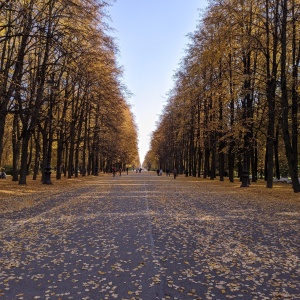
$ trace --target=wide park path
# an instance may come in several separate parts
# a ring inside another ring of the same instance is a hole
[[[223,188],[209,181],[180,177],[175,180],[171,177],[145,172],[113,177],[109,175],[86,180],[85,184],[75,190],[65,190],[60,193],[47,194],[38,204],[15,211],[0,213],[0,299],[93,299],[142,299],[147,300],[166,299],[300,299],[300,201],[278,198],[274,192],[266,198],[260,192],[250,188],[240,188],[235,185]]]

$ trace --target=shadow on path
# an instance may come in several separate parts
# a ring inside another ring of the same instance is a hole
[[[267,206],[262,199],[249,198],[248,194],[230,193],[221,190],[217,191],[204,183],[190,182],[149,173],[115,176],[106,176],[79,190],[56,195],[44,201],[42,206],[0,216],[10,220],[11,226],[0,232],[0,298],[5,299],[198,299],[299,299],[300,291],[299,239],[300,225],[299,206],[284,208],[284,204],[276,203]]]

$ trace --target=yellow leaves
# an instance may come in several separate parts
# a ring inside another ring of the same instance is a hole
[[[187,294],[189,296],[195,296],[196,294],[196,289],[194,289],[190,290]]]
[[[54,185],[45,185],[41,184],[40,179],[34,180],[31,178],[26,179],[28,185],[19,185],[18,182],[9,180],[0,180],[0,213],[3,213],[19,211],[23,209],[37,207],[43,203],[49,197],[51,192],[52,195],[72,189],[72,190],[76,190],[80,188],[85,185],[92,180],[92,178],[84,177],[79,178],[79,180],[74,178],[68,179],[63,177],[61,180],[56,180]]]
[[[143,268],[146,264],[145,262],[140,262],[138,266],[137,267],[133,269],[133,271],[137,271]],[[147,250],[146,251],[147,253]]]
[[[160,284],[161,282],[160,274],[156,274],[153,278],[152,276],[152,284]]]
[[[107,274],[105,273],[107,272],[99,271],[98,270],[98,274],[103,275]]]
[[[174,281],[170,279],[167,280],[168,287],[171,287],[169,288],[173,287]]]
[[[138,297],[140,295],[140,291],[138,290],[136,291],[129,291],[126,293],[130,296],[133,296],[129,299],[135,300],[137,295]]]
[[[27,281],[39,290],[46,284],[45,291],[40,295],[42,299],[55,298],[93,299],[96,294],[102,299],[144,299],[146,293],[155,294],[158,289],[166,292],[161,299],[242,299],[246,298],[273,299],[293,299],[299,290],[297,271],[299,264],[297,235],[299,231],[298,215],[284,212],[298,211],[299,203],[293,204],[287,209],[283,203],[280,210],[269,203],[275,200],[264,201],[248,194],[242,196],[219,190],[212,183],[206,184],[201,181],[202,186],[198,187],[199,182],[177,182],[175,186],[160,178],[160,184],[155,185],[153,176],[146,182],[141,176],[113,185],[111,176],[105,176],[84,183],[83,193],[78,192],[75,186],[71,197],[63,204],[53,207],[53,202],[49,202],[49,211],[44,210],[41,218],[32,217],[1,234],[2,244],[1,255],[4,267],[0,272],[3,285],[0,295],[9,298],[6,294],[16,288],[15,296],[21,294],[17,287]],[[71,214],[73,218],[60,218],[65,213]],[[145,197],[150,210],[145,210]],[[26,293],[18,298],[28,298]],[[251,209],[245,209],[250,201]],[[17,276],[17,272],[21,272],[23,277]],[[155,190],[150,189],[151,185],[155,186]]]

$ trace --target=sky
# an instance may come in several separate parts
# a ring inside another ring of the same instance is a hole
[[[135,117],[135,121],[138,128],[140,162],[143,163],[144,158],[150,146],[151,134],[156,129],[156,125],[168,99],[167,95],[174,85],[173,77],[179,66],[180,61],[184,58],[189,41],[187,35],[195,31],[199,22],[202,12],[208,5],[207,0],[116,0],[108,9],[110,19],[109,25],[114,29],[110,34],[116,41],[119,51],[117,58],[118,63],[124,70],[122,81],[132,94],[127,100]]]

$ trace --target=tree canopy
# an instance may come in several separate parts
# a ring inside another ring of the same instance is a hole
[[[105,1],[87,0],[49,0],[45,1],[28,0],[24,1],[2,1],[0,14],[0,166],[12,166],[13,179],[24,185],[28,174],[31,170],[35,179],[40,169],[44,178],[51,167],[56,169],[56,178],[60,179],[62,174],[69,177],[90,174],[97,175],[99,171],[110,171],[114,164],[123,168],[127,165],[139,164],[137,141],[137,130],[134,118],[126,101],[127,92],[122,82],[122,71],[116,62],[117,46],[107,30],[105,7],[109,4]]]
[[[222,181],[227,174],[230,181],[234,181],[234,176],[238,175],[242,182],[241,186],[245,187],[250,184],[250,177],[254,182],[259,177],[265,177],[267,188],[272,188],[274,177],[290,176],[294,192],[300,192],[299,172],[299,87],[300,39],[300,2],[296,0],[212,0],[202,17],[195,32],[190,35],[190,43],[174,77],[174,84],[156,130],[152,135],[151,146],[144,163],[149,167],[171,169],[175,166],[181,172],[186,171],[189,175],[215,178],[218,174]]]

